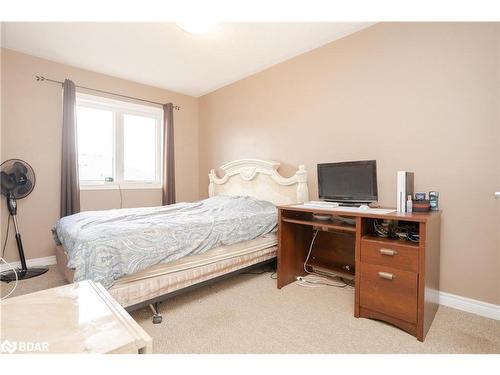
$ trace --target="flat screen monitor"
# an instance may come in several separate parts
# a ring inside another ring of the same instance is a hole
[[[367,161],[359,161],[332,163],[318,164],[317,168],[318,176],[318,180],[319,198],[323,200],[339,202],[359,203],[374,202],[378,200],[377,185],[376,160],[369,160]]]

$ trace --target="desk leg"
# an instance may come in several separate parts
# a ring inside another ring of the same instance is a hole
[[[279,224],[279,236],[278,259],[277,286],[279,289],[295,281],[297,277],[305,274],[303,267],[306,255],[307,241],[311,239],[311,229],[305,226],[291,223],[283,222],[280,219]]]
[[[356,219],[356,225],[355,248],[355,291],[354,312],[354,316],[358,318],[360,317],[360,271],[359,273],[360,267],[360,258],[361,238],[366,230],[365,226],[366,226],[361,217],[358,216]]]

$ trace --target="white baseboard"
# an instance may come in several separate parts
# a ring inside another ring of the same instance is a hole
[[[440,291],[439,294],[439,304],[445,306],[453,308],[475,314],[496,320],[500,320],[500,305],[497,305],[452,294]]]
[[[54,255],[52,256],[45,257],[39,258],[27,259],[26,263],[28,267],[36,267],[53,265],[57,263],[56,260],[56,256]],[[13,267],[20,268],[21,266],[20,260],[15,262],[9,262],[10,265],[4,264],[6,263],[1,262],[0,267],[0,272],[6,271],[10,269]]]

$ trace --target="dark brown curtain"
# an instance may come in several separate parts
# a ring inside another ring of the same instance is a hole
[[[62,136],[62,152],[61,175],[61,193],[60,216],[63,217],[76,213],[80,211],[80,191],[79,186],[78,163],[76,117],[76,95],[74,83],[66,78],[63,84],[63,113]]]
[[[173,103],[168,103],[163,106],[164,127],[163,132],[163,186],[162,201],[163,205],[166,205],[175,203],[175,174],[174,151],[174,132],[173,109]]]

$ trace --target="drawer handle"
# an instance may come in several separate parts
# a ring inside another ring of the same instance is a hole
[[[395,275],[391,273],[383,272],[378,272],[379,277],[384,278],[382,279],[393,280],[395,277]]]
[[[381,248],[379,251],[381,255],[393,256],[397,254],[397,251],[395,250],[385,248]]]

